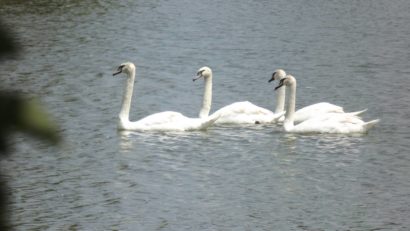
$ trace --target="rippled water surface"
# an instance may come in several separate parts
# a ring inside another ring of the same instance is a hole
[[[39,96],[62,128],[64,143],[58,147],[50,147],[27,137],[15,136],[15,152],[1,161],[1,167],[8,180],[11,191],[12,223],[17,230],[410,230],[410,132],[409,128],[410,100],[410,4],[406,0],[320,1],[145,1],[37,1],[0,1],[0,10],[3,23],[13,29],[22,47],[22,54],[18,59],[2,62],[0,67],[1,89],[15,89]],[[274,69],[282,67],[298,79],[298,107],[322,101],[335,103],[350,111],[368,108],[364,120],[380,118],[381,122],[367,134],[358,136],[332,135],[302,135],[286,134],[280,126],[270,125],[213,127],[206,132],[162,133],[117,132],[116,125],[125,78],[113,78],[111,74],[116,66],[125,61],[133,61],[138,68],[130,117],[135,120],[151,113],[173,109],[193,118],[198,114],[202,99],[203,84],[190,81],[200,66],[210,66],[214,72],[213,111],[232,102],[246,100],[266,108],[274,109],[273,85],[266,83]]]

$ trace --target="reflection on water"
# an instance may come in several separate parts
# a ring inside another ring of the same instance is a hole
[[[120,146],[122,151],[129,151],[134,149],[135,145],[142,144],[150,146],[152,145],[154,146],[159,145],[168,146],[170,147],[174,145],[178,145],[182,142],[188,142],[199,137],[203,138],[207,137],[207,131],[178,132],[178,131],[165,132],[157,131],[159,132],[153,131],[142,132],[140,131],[117,131],[120,138]]]
[[[319,150],[325,154],[332,153],[341,153],[339,152],[354,154],[359,154],[361,149],[360,144],[364,141],[363,138],[367,135],[365,134],[339,135],[340,134],[309,134],[311,135],[301,134],[287,133],[282,136],[280,143],[290,150],[295,150],[299,146],[303,146],[306,148],[313,148]]]
[[[365,135],[333,135],[335,136],[329,135],[325,135],[327,136],[320,136],[319,140],[318,138],[315,146],[320,149],[328,150],[331,154],[331,152],[335,152],[336,153],[341,151],[341,149],[343,153],[355,154],[359,154],[361,149],[360,148],[360,144],[363,139],[361,138]]]
[[[134,149],[133,140],[132,138],[135,133],[130,131],[119,131],[118,133],[120,136],[120,149],[122,152],[126,152]]]

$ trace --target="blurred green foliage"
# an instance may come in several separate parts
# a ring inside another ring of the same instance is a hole
[[[57,126],[52,121],[41,105],[38,99],[35,98],[31,99],[27,98],[16,92],[8,92],[0,91],[0,152],[5,153],[8,151],[8,140],[13,132],[23,132],[31,135],[37,138],[51,142],[53,144],[57,143],[60,139]]]
[[[0,91],[0,155],[6,155],[9,151],[9,140],[14,132],[20,132],[31,135],[36,138],[48,141],[52,144],[56,144],[60,139],[58,127],[56,125],[50,118],[41,105],[38,99],[25,96],[15,91]],[[10,58],[14,58],[20,53],[18,49],[19,47],[11,32],[8,30],[0,23],[0,61]],[[7,185],[0,172],[0,230],[13,230],[9,222],[10,211],[8,206]]]

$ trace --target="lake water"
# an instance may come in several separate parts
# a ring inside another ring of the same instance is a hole
[[[1,1],[0,6],[2,21],[13,29],[22,47],[22,56],[0,64],[1,88],[18,90],[39,96],[47,109],[61,126],[64,142],[58,147],[53,147],[18,134],[14,140],[15,151],[1,162],[2,173],[7,176],[11,190],[12,223],[16,230],[410,230],[410,131],[409,127],[410,101],[410,5],[407,0],[315,1],[284,0],[266,1],[98,1]],[[297,108],[324,100],[341,106],[349,112],[368,108],[363,120],[380,118],[381,122],[366,135],[304,135],[286,134],[280,126],[272,125],[211,127],[207,132],[173,133],[116,132],[116,124],[125,78],[113,78],[111,73],[123,61],[133,61],[137,67],[137,77],[131,111],[132,120],[160,111],[173,110],[192,117],[197,117],[202,102],[203,84],[191,81],[198,68],[209,65],[213,70],[213,111],[233,102],[247,100],[263,107],[273,109],[275,105],[274,85],[266,83],[275,69],[282,68],[298,79]]]

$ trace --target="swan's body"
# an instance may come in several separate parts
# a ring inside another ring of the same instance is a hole
[[[344,112],[344,108],[330,103],[325,102],[321,102],[319,103],[313,104],[300,109],[295,112],[295,122],[298,123],[315,117],[318,116],[329,113],[336,114],[347,114],[357,116],[368,110],[366,109],[360,111],[352,112]]]
[[[215,115],[222,114],[222,116],[215,122],[218,124],[262,124],[273,123],[280,117],[285,113],[283,112],[276,114],[268,110],[263,108],[255,105],[247,101],[243,102],[236,102],[226,106],[216,111],[211,115]]]
[[[343,113],[353,115],[359,115],[366,111],[367,109],[361,111],[351,112],[345,113],[343,107],[326,102],[322,102],[314,104],[302,108],[296,111],[294,115],[294,122],[297,123],[328,113]],[[286,90],[285,88],[279,88],[276,95],[277,99],[277,104],[275,112],[277,113],[284,110]],[[268,81],[270,82],[274,80],[280,80],[286,77],[285,71],[281,69],[277,69],[272,75],[272,78]],[[278,120],[283,122],[284,118],[283,117]]]
[[[255,105],[247,101],[241,102],[236,102],[226,106],[218,110],[211,115],[211,117],[219,116],[215,123],[216,124],[246,124],[273,123],[282,116],[285,112],[276,113],[261,107]],[[211,107],[212,97],[212,70],[208,67],[203,67],[198,70],[197,74],[197,78],[194,79],[194,81],[200,78],[204,78],[205,84],[203,100],[202,107],[199,114],[199,118],[208,118]]]
[[[129,120],[129,116],[134,83],[135,81],[135,64],[127,62],[118,67],[118,71],[112,75],[119,74],[123,72],[127,75],[127,80],[126,87],[123,98],[121,110],[119,114],[118,129],[121,130],[148,131],[180,131],[203,130],[212,125],[218,118],[217,116],[209,117],[205,119],[195,118],[189,118],[178,112],[169,111],[152,114],[140,120],[133,122]]]
[[[285,119],[283,124],[285,132],[302,133],[336,133],[340,134],[361,133],[365,133],[372,127],[380,121],[378,120],[373,120],[369,122],[364,122],[358,117],[354,115],[343,113],[329,113],[320,115],[304,121],[296,125],[294,123],[296,96],[296,80],[292,75],[288,75],[282,79],[279,85],[276,89],[281,88],[284,84],[290,89],[290,93],[288,101],[288,107],[285,115]]]
[[[356,116],[348,116],[338,113],[331,113],[323,116],[314,117],[310,119],[304,121],[292,127],[288,120],[284,125],[286,132],[303,133],[329,133],[340,134],[361,133],[365,133],[375,124],[379,122],[379,120],[374,120],[369,122],[365,122]]]
[[[135,122],[132,122],[128,120],[120,120],[118,126],[119,130],[149,131],[183,131],[204,130],[206,129],[215,122],[216,118],[206,120],[198,118],[190,118],[185,116],[178,112],[168,111],[156,113],[143,118]]]

